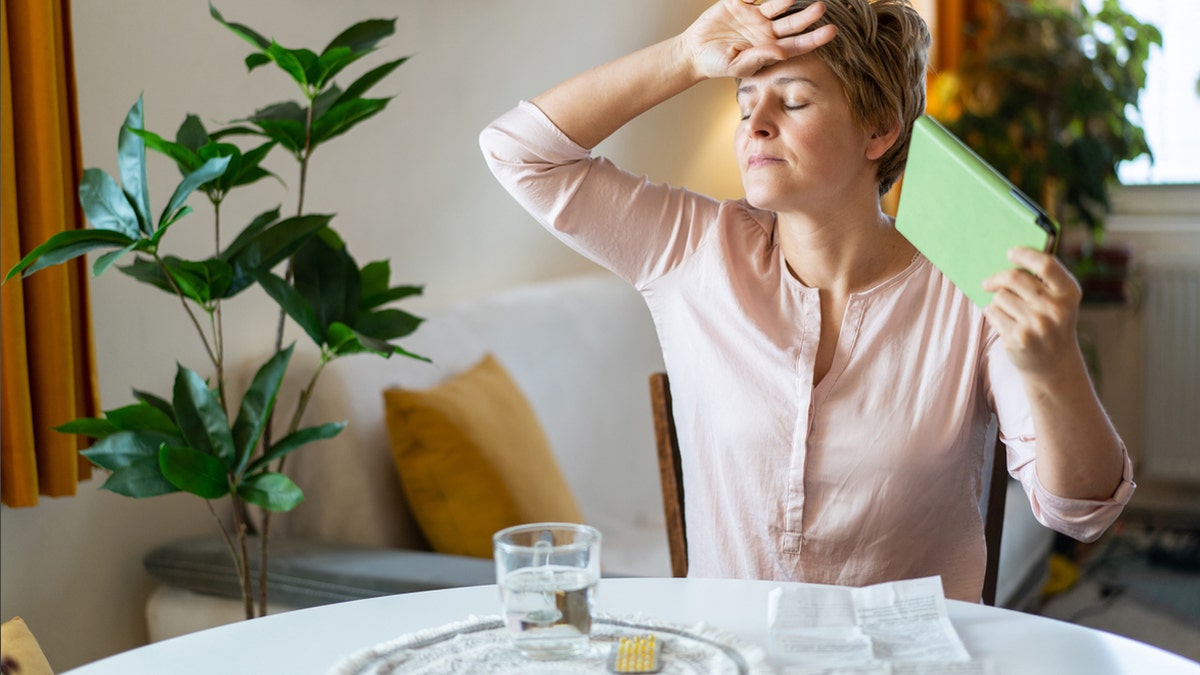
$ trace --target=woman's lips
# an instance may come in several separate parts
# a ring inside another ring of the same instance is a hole
[[[781,162],[783,161],[777,157],[765,154],[752,154],[747,161],[747,169],[753,169]]]

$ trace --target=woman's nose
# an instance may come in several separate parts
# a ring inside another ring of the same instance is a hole
[[[762,138],[769,138],[774,136],[776,132],[776,127],[765,105],[758,105],[751,109],[749,116],[747,119],[748,129],[751,135]]]

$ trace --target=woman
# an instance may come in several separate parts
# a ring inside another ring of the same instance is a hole
[[[1039,521],[1078,539],[1093,540],[1115,519],[1133,491],[1128,454],[1092,390],[1074,335],[1079,286],[1052,256],[1014,249],[1010,259],[1028,271],[1001,272],[984,283],[996,298],[982,313],[897,232],[878,202],[903,169],[913,121],[923,110],[928,29],[906,0],[719,0],[679,35],[578,75],[503,115],[481,134],[481,146],[495,176],[554,235],[635,285],[654,315],[672,387],[685,484],[690,574],[854,585],[940,574],[948,598],[979,601],[986,557],[978,499],[988,421],[996,413],[1008,452],[1008,469],[1023,483]],[[736,77],[741,114],[734,141],[746,199],[721,202],[626,173],[589,151],[632,118],[707,78]]]

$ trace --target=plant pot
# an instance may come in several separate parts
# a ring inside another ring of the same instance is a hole
[[[1130,273],[1133,252],[1130,246],[1119,244],[1115,245],[1076,245],[1065,247],[1059,255],[1080,283],[1083,294],[1082,303],[1087,304],[1123,304],[1129,301],[1128,277]]]

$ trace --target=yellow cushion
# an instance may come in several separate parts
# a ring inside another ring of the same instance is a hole
[[[386,416],[394,461],[413,516],[436,552],[483,557],[492,557],[491,536],[500,529],[517,524],[546,521],[583,522],[579,508],[565,480],[532,407],[503,366],[490,353],[471,368],[428,390],[385,389],[384,393]]]
[[[5,671],[25,675],[53,675],[51,668],[36,639],[20,617],[15,617],[0,626],[0,658],[3,662]]]

